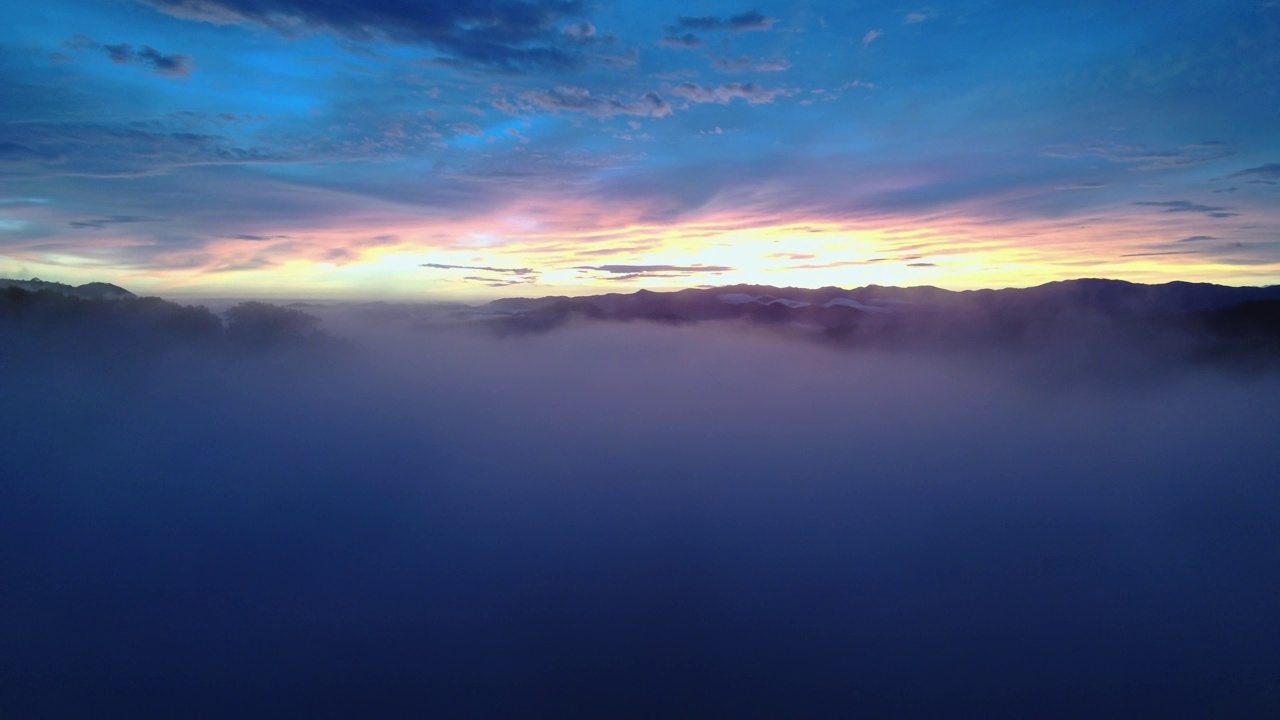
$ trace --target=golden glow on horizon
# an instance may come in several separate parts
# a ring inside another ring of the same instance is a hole
[[[126,235],[104,235],[90,253],[23,256],[0,262],[2,274],[73,282],[112,281],[143,293],[166,295],[437,299],[482,299],[509,295],[586,294],[743,283],[785,286],[935,285],[955,289],[1025,286],[1078,277],[1109,277],[1144,282],[1182,280],[1242,284],[1280,283],[1280,263],[1231,262],[1232,257],[1180,253],[1175,239],[1211,232],[1183,218],[1135,214],[1122,207],[1081,220],[994,221],[977,214],[934,214],[926,220],[887,216],[865,221],[804,220],[711,213],[676,224],[642,222],[643,209],[631,208],[612,217],[581,201],[553,205],[524,203],[481,218],[443,222],[403,217],[379,224],[366,217],[327,230],[275,228],[252,238],[219,238],[193,250],[176,250],[149,257],[150,263],[128,261],[141,245]],[[670,266],[645,273],[630,273],[625,266]],[[699,272],[698,267],[727,267],[723,272]],[[428,262],[458,269],[427,268]]]

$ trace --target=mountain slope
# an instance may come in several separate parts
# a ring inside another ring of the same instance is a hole
[[[93,282],[78,286],[73,286],[61,283],[41,280],[36,277],[30,280],[0,279],[0,291],[14,286],[30,292],[49,291],[80,298],[92,300],[120,299],[137,297],[133,293],[113,284],[102,282]]]
[[[504,299],[480,307],[478,320],[500,334],[545,332],[579,318],[597,321],[643,321],[675,324],[726,321],[771,327],[843,345],[940,350],[976,350],[1006,347],[1052,352],[1106,354],[1109,347],[1130,346],[1152,356],[1171,351],[1195,358],[1221,359],[1242,356],[1280,358],[1280,286],[1238,287],[1182,282],[1153,285],[1097,279],[1052,282],[1037,287],[990,290],[950,291],[934,287],[788,288],[740,285],[663,293],[648,291],[575,298]]]

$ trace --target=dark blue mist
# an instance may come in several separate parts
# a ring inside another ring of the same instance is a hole
[[[1190,371],[1149,382],[1044,379],[1013,360],[981,362],[838,351],[733,331],[624,325],[497,340],[459,332],[370,331],[355,354],[256,353],[225,359],[170,354],[137,371],[74,358],[4,372],[0,439],[0,715],[7,717],[377,717],[1072,716],[1266,716],[1280,710],[1280,508],[1277,378]]]

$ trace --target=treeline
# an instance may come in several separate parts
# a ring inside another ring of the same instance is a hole
[[[295,309],[258,302],[242,302],[221,316],[202,306],[188,306],[153,297],[102,300],[77,297],[50,290],[31,291],[12,286],[0,291],[0,360],[55,356],[91,361],[96,358],[116,360],[151,356],[175,349],[253,351],[336,348],[341,344],[320,328],[320,319]]]

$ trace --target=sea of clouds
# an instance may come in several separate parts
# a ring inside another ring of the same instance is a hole
[[[0,377],[0,715],[16,717],[632,717],[917,716],[1260,716],[1280,709],[1280,445],[1280,375],[1193,367],[1147,375],[1128,361],[1125,373],[1043,370],[1045,356],[871,352],[825,346],[731,325],[573,324],[550,333],[502,337],[391,305],[313,308],[344,344],[207,352],[192,346],[134,359],[107,344],[11,366]]]

